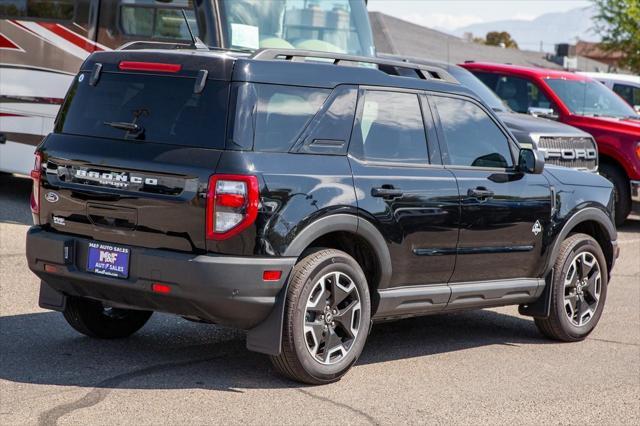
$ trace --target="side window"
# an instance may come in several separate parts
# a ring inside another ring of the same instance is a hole
[[[273,152],[289,152],[311,120],[319,110],[331,92],[327,89],[252,83],[237,83],[232,86],[231,104],[230,109],[236,112],[230,116],[228,126],[231,130],[228,140],[228,149],[264,151]]]
[[[615,83],[612,90],[616,93],[632,106],[640,105],[640,88],[628,85],[620,84]]]
[[[66,20],[72,20],[74,16],[74,10],[75,0],[24,0],[22,1],[3,1],[0,5],[0,17],[17,17],[31,19]]]
[[[364,158],[371,161],[386,161],[423,164],[428,162],[428,155],[427,144],[423,120],[419,100],[416,94],[372,90],[365,93],[359,126],[356,133],[361,139]]]
[[[432,97],[437,109],[445,139],[446,147],[445,163],[452,165],[467,166],[505,168],[513,165],[508,139],[486,112],[474,103],[461,99],[436,96]]]
[[[330,90],[304,87],[285,86],[264,84],[256,84],[257,96],[257,103],[254,134],[254,151],[288,152],[297,139],[299,134],[318,111],[330,93]]]
[[[123,34],[130,36],[135,36],[156,39],[183,40],[190,40],[190,36],[179,7],[165,7],[157,6],[138,0],[134,0],[121,5],[120,10],[120,26]],[[190,27],[196,36],[199,36],[198,26],[193,8],[193,4],[192,0],[172,1],[173,6],[182,6],[186,12]]]
[[[541,108],[550,108],[555,109],[554,105],[536,84],[524,78],[493,73],[476,72],[474,74],[496,93],[500,98],[504,100],[511,109],[517,112],[523,113],[527,113],[530,107]]]

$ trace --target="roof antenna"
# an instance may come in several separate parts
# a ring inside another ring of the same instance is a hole
[[[191,47],[192,47],[198,50],[209,50],[208,46],[202,42],[199,38],[195,36],[191,28],[188,20],[187,15],[184,9],[181,9],[182,14],[187,28],[192,42]]]

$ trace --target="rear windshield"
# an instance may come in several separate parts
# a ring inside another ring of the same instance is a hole
[[[224,82],[208,80],[204,90],[201,94],[194,94],[195,78],[158,76],[141,74],[111,73],[101,73],[99,83],[95,86],[89,85],[89,73],[82,73],[78,75],[59,114],[56,124],[56,132],[69,134],[98,137],[135,140],[178,145],[219,149],[223,149],[229,84]]]

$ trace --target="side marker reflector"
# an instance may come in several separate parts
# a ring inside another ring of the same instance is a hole
[[[272,270],[274,271],[264,271],[263,274],[263,281],[279,281],[282,275],[282,271],[276,270]]]
[[[151,288],[153,292],[163,294],[167,294],[171,292],[171,288],[169,285],[158,283],[153,283]]]

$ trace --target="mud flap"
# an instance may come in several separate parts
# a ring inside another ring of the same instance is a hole
[[[62,293],[54,289],[45,282],[41,281],[40,287],[39,298],[39,305],[41,308],[51,310],[63,312],[65,310],[66,306],[67,297]]]
[[[553,285],[553,270],[551,270],[545,280],[545,287],[539,298],[532,303],[519,305],[518,311],[521,315],[544,319],[548,318],[550,316],[551,302],[551,293]]]
[[[268,317],[261,323],[248,331],[246,345],[249,350],[273,356],[278,356],[281,352],[281,346],[283,327],[286,297],[289,283],[289,276],[286,283],[278,295],[276,301],[272,310]]]

